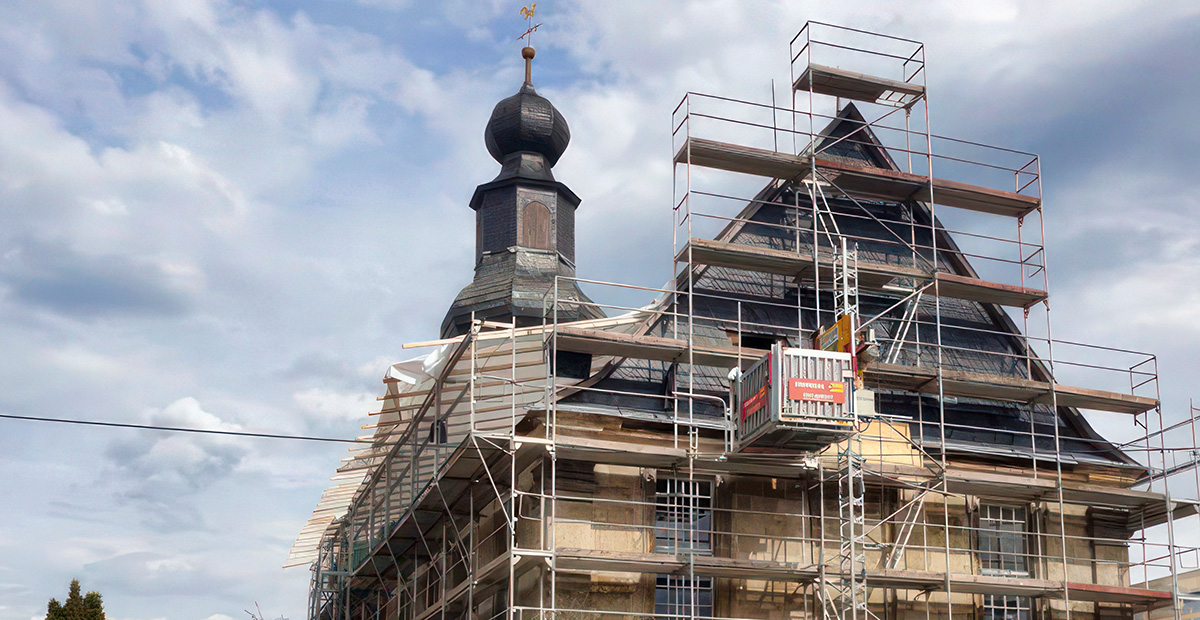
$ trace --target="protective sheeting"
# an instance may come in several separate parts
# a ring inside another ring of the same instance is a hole
[[[284,568],[310,564],[318,559],[320,542],[347,510],[374,467],[390,447],[388,441],[395,424],[381,425],[377,423],[372,443],[363,447],[353,447],[319,500],[311,517],[299,533],[284,564]],[[428,354],[391,365],[383,376],[387,386],[384,408],[397,408],[419,402],[433,385],[437,374],[441,372],[450,354],[451,345],[443,345]],[[400,414],[396,413],[389,421],[398,421]]]
[[[386,388],[379,411],[369,413],[369,423],[363,428],[373,428],[371,443],[351,449],[315,507],[311,518],[301,530],[284,564],[284,568],[310,564],[318,560],[321,541],[335,530],[378,466],[384,462],[436,384],[463,338],[457,337],[437,342],[440,346],[429,354],[391,365],[383,378]],[[546,371],[543,327],[500,329],[479,334],[475,339],[474,362],[479,369],[494,368],[493,374],[513,365],[516,369],[516,382],[482,379],[473,391],[474,411],[468,414],[468,398],[447,419],[446,431],[449,442],[456,443],[466,436],[473,424],[476,430],[495,430],[509,427],[526,408],[544,400]],[[653,313],[653,304],[645,309],[616,316],[569,323],[573,326],[632,333]],[[449,402],[470,385],[471,358],[465,355],[446,375],[451,386],[442,388]],[[597,373],[611,362],[611,358],[595,357],[589,375]],[[576,382],[560,378],[556,381],[560,388],[568,388]]]

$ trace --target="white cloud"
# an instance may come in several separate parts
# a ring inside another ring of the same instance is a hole
[[[375,395],[371,393],[357,392],[348,392],[316,388],[312,388],[292,394],[292,399],[304,414],[315,419],[354,420],[362,420],[372,409],[378,410],[379,406],[375,399]]]
[[[394,356],[377,356],[365,363],[358,365],[357,370],[358,374],[364,378],[374,381],[380,380],[385,376],[388,367],[397,361]]]
[[[15,100],[0,86],[0,114],[6,118],[6,130],[0,140],[0,191],[10,206],[1,217],[8,235],[23,234],[62,239],[79,250],[95,254],[141,250],[145,252],[177,251],[204,238],[206,227],[209,233],[226,234],[236,229],[251,207],[244,192],[187,147],[164,141],[144,142],[128,148],[109,147],[96,149],[68,131],[49,111]]]
[[[193,433],[160,432],[151,435],[113,441],[109,445],[106,455],[116,475],[113,479],[120,497],[143,510],[143,520],[152,527],[167,531],[199,529],[204,527],[204,520],[194,501],[195,495],[232,475],[251,450],[249,440],[240,437]],[[202,409],[196,398],[184,397],[163,408],[148,412],[146,422],[152,425],[175,428],[237,431],[241,426],[229,423]]]

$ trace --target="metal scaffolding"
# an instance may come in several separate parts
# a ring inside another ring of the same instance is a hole
[[[563,277],[546,296],[543,325],[528,327],[475,319],[466,335],[419,345],[438,347],[411,377],[389,379],[370,447],[348,458],[326,508],[301,537],[315,550],[310,620],[451,620],[776,618],[933,618],[1128,617],[1141,610],[1180,607],[1178,572],[1200,549],[1176,544],[1174,523],[1197,514],[1197,500],[1172,497],[1167,480],[1190,471],[1200,488],[1194,407],[1182,423],[1164,425],[1153,355],[1053,340],[1051,333],[1039,159],[1034,155],[931,134],[923,44],[913,41],[810,21],[791,42],[790,108],[688,92],[674,112],[673,280],[661,290]],[[848,428],[790,430],[770,445],[743,445],[731,384],[776,346],[815,348],[828,333],[840,334],[855,362]],[[1082,420],[1079,408],[1128,415],[1146,436],[1115,448],[1099,436],[1063,436],[1064,417]],[[656,296],[644,308],[596,304],[558,293],[574,283]],[[983,428],[965,414],[973,407],[1001,410],[1028,428]],[[562,322],[559,315],[588,303],[609,318]],[[966,449],[961,437],[987,432],[995,445]],[[1147,585],[1165,575],[1173,580],[1169,590]]]

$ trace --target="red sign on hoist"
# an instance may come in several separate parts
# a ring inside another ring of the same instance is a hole
[[[741,408],[741,417],[743,421],[749,416],[761,410],[765,407],[767,399],[767,386],[764,385],[752,396],[743,401]]]
[[[846,383],[839,381],[832,381],[791,378],[788,382],[788,399],[797,401],[821,402],[839,404],[846,404]]]

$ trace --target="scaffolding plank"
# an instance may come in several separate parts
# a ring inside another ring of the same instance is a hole
[[[688,453],[686,449],[672,447],[668,445],[641,444],[628,441],[613,441],[571,436],[561,436],[555,444],[555,449],[559,458],[607,464],[649,466],[664,468],[674,467],[687,460]]]
[[[901,104],[906,106],[918,100],[926,92],[923,85],[884,78],[850,71],[843,69],[810,63],[793,85],[795,90],[804,91],[811,91],[815,93],[872,103],[881,103],[891,105]]]
[[[1074,407],[1121,413],[1137,414],[1156,408],[1158,400],[1140,396],[1056,384],[1052,387],[1048,382],[994,374],[952,370],[944,370],[942,374],[943,394],[950,396],[1025,403],[1048,404],[1055,402],[1060,406]],[[865,367],[864,372],[869,383],[882,387],[934,395],[938,393],[937,373],[933,369],[891,364],[875,363]]]
[[[1053,596],[1063,591],[1062,582],[1028,578],[951,573],[949,579],[951,590],[955,592],[979,594],[997,594],[1021,596]],[[866,571],[867,586],[915,590],[944,590],[946,579],[945,573],[930,571],[895,569]]]
[[[980,212],[1013,217],[1024,217],[1041,206],[1041,200],[1034,196],[982,187],[935,177],[932,184],[934,193],[932,202],[942,205]],[[927,189],[922,189],[915,197],[918,201],[931,202]]]
[[[867,586],[906,590],[943,591],[948,581],[952,591],[960,593],[1062,598],[1066,590],[1072,600],[1096,602],[1137,603],[1157,606],[1172,601],[1171,592],[1134,587],[1056,581],[1030,578],[952,573],[947,577],[946,573],[919,570],[887,569],[867,571],[864,576]],[[738,579],[751,578],[808,583],[820,578],[818,567],[808,564],[702,556],[678,556],[670,554],[625,552],[561,547],[554,551],[557,569],[569,572],[634,572],[648,574],[675,574],[691,570],[700,575]],[[511,563],[520,562],[525,566],[515,568],[521,574],[542,557],[540,552],[519,550],[499,556],[478,573],[475,580],[465,580],[450,590],[440,604],[431,605],[419,618],[431,617],[444,605],[461,597],[471,585],[476,585],[476,595],[482,590],[490,591],[503,582]],[[829,576],[842,577],[841,571],[826,569]]]
[[[701,575],[717,577],[764,579],[805,583],[819,579],[820,570],[816,565],[776,561],[740,559],[696,555],[692,556],[657,553],[642,553],[573,548],[558,548],[555,553],[559,570],[664,574],[678,573],[690,569]],[[1002,594],[1022,596],[1060,596],[1063,590],[1063,582],[1037,579],[951,573],[948,580],[954,592]],[[946,573],[929,571],[892,569],[888,570],[868,570],[864,578],[868,586],[910,590],[943,590],[947,581]],[[845,576],[841,571],[827,567],[825,572],[831,576]]]
[[[923,199],[927,200],[929,193],[929,177],[890,169],[873,167],[817,157],[818,180],[826,182],[826,191],[832,190],[836,194],[898,202]]]
[[[817,157],[817,165],[820,175],[830,181],[841,193],[896,201],[913,200],[979,212],[1011,217],[1022,217],[1037,209],[1042,202],[1036,197],[1002,190],[998,190],[935,177],[931,179],[925,176],[888,169],[864,166]]]
[[[686,354],[686,342],[682,340],[649,336],[638,336],[604,331],[565,327],[560,327],[555,334],[557,349],[598,355],[662,361],[677,361]]]
[[[989,497],[1003,497],[1030,501],[1034,501],[1057,493],[1057,486],[1053,479],[1009,475],[992,472],[984,472],[972,470],[948,469],[944,476],[947,491],[953,493]]]
[[[557,328],[556,336],[558,349],[598,355],[658,361],[687,363],[688,359],[687,340],[643,335],[634,335],[598,330],[568,327]],[[697,346],[692,349],[692,362],[697,365],[724,368],[731,368],[737,365],[739,359],[745,364],[759,360],[767,352],[757,349],[743,348],[740,353],[736,348],[704,347]]]
[[[794,277],[803,280],[812,281],[814,259],[811,253],[798,253],[793,251],[694,238],[677,255],[677,260],[685,262],[690,258],[692,263]],[[897,277],[923,279],[928,279],[928,272],[915,267],[858,261],[858,284],[864,288],[879,289]],[[822,281],[831,282],[833,275],[832,263],[833,255],[827,251],[823,251],[820,257],[821,265],[818,274]],[[686,271],[681,277],[686,278]]]
[[[643,553],[559,547],[556,552],[559,569],[610,572],[634,572],[664,574],[680,573],[692,568],[697,574],[715,577],[767,579],[785,581],[810,582],[820,575],[815,565],[778,561],[741,559],[703,555],[688,556],[663,553]]]
[[[594,438],[560,434],[555,445],[560,458],[598,463],[669,468],[687,460],[687,449],[671,447],[669,440],[659,443],[638,443],[624,436],[601,440]],[[1053,477],[1038,478],[973,468],[952,467],[943,474],[948,491],[957,494],[1035,501],[1057,497],[1058,487]],[[1147,525],[1161,524],[1165,506],[1165,495],[1156,492],[1070,481],[1063,484],[1063,500],[1073,505],[1102,506],[1126,509],[1121,513],[1135,525],[1142,510],[1153,514],[1148,517]],[[731,454],[727,460],[704,464],[703,471],[710,472],[779,476],[787,478],[807,476],[814,472],[813,466],[797,461],[782,465],[765,463],[743,454]],[[902,479],[906,485],[919,484],[933,479],[933,475],[928,469],[889,464],[885,469],[868,471],[886,474],[872,479],[881,484],[890,484]],[[1175,512],[1176,519],[1196,514],[1196,503],[1177,505]],[[716,443],[702,447],[701,451],[719,451],[723,448]]]
[[[747,574],[762,579],[774,579],[808,581],[816,578],[819,574],[816,566],[791,562],[782,562],[767,560],[759,560],[728,558],[716,556],[706,556],[696,555],[691,560],[692,564],[697,572],[721,578],[743,579]]]
[[[865,166],[848,162],[831,160],[817,157],[818,171],[823,178],[831,182],[836,190],[846,194],[896,201],[913,200],[979,212],[1012,217],[1022,217],[1037,209],[1041,203],[1040,198],[1023,194],[973,185],[966,183],[883,168]]]
[[[790,250],[750,246],[700,238],[692,238],[680,251],[676,257],[677,261],[686,262],[690,259],[691,263],[756,272],[796,277],[812,269],[813,259],[811,254],[803,255]]]
[[[1113,412],[1137,414],[1156,408],[1160,403],[1155,399],[1134,395],[1117,393],[1072,386],[1056,385],[1057,405]],[[1047,396],[1039,400],[1042,404],[1051,404],[1051,399]]]
[[[806,175],[809,170],[810,159],[790,154],[699,138],[688,137],[675,156],[675,163],[690,163],[698,166],[760,176],[766,176],[787,180]]]
[[[1111,507],[1117,509],[1119,526],[1132,532],[1164,523],[1167,521],[1165,496],[1160,493],[1086,483],[1065,482],[1062,486],[1063,500],[1069,504],[1093,507]],[[952,493],[1034,501],[1057,498],[1057,485],[1054,478],[1035,478],[1026,476],[952,468],[945,473],[946,489]],[[1196,506],[1192,504],[1177,505],[1172,515],[1173,520],[1196,515]]]
[[[893,201],[915,200],[930,202],[930,184],[935,204],[979,212],[1020,218],[1040,207],[1042,201],[1037,197],[958,182],[888,169],[863,166],[816,157],[816,165],[821,177],[830,183],[830,189],[850,196]],[[809,175],[811,163],[810,158],[763,149],[699,138],[689,137],[675,155],[675,162],[741,173],[789,180]]]
[[[938,272],[935,277],[938,283],[936,292],[940,296],[1021,308],[1027,308],[1047,299],[1048,295],[1045,291],[1014,285],[991,282],[980,279],[942,272]]]
[[[1030,402],[1043,393],[1049,391],[1049,384],[1006,376],[945,370],[943,374],[943,392],[948,396],[963,397],[1020,402]],[[880,363],[874,363],[864,368],[865,377],[868,382],[886,388],[936,395],[938,391],[938,377],[935,370],[910,366]]]
[[[1119,413],[1137,414],[1156,408],[1160,403],[1153,398],[1057,384],[1053,388],[1048,382],[995,374],[952,370],[944,370],[942,376],[942,392],[948,396],[1038,404],[1052,404]],[[687,344],[684,340],[650,336],[641,336],[560,326],[557,337],[559,349],[599,355],[672,362],[687,362]],[[938,394],[937,372],[931,369],[877,362],[863,368],[869,384],[880,387],[934,395]],[[761,358],[767,352],[759,350],[711,347],[696,347],[693,352],[694,364],[730,369],[741,361],[743,366]]]
[[[621,552],[592,549],[560,548],[555,551],[557,568],[563,570],[614,572],[673,573],[687,567],[686,563],[675,555],[664,554]]]
[[[1054,399],[1048,394],[1044,394],[1035,401],[1040,404],[1055,404],[1062,406],[1118,413],[1139,414],[1156,408],[1160,405],[1158,399],[1127,394],[1056,384]]]
[[[814,260],[812,254],[703,239],[691,239],[675,258],[679,261],[701,264],[795,277],[801,280],[812,280]],[[975,278],[939,272],[936,276],[939,296],[1024,308],[1031,306],[1047,298],[1045,291],[1012,285],[990,282]],[[858,282],[862,288],[880,289],[896,278],[908,278],[929,281],[930,272],[911,266],[861,261],[857,262]],[[825,252],[818,273],[822,281],[833,282],[832,255]],[[679,277],[686,278],[686,271]]]
[[[1067,586],[1071,600],[1098,602],[1156,604],[1167,603],[1172,600],[1172,593],[1168,591],[1155,590],[1133,587],[1070,582]]]
[[[1169,520],[1177,520],[1196,515],[1200,512],[1200,507],[1194,502],[1183,503],[1178,500],[1173,500],[1175,507],[1168,516],[1165,501],[1160,499],[1159,501],[1149,502],[1130,511],[1125,527],[1130,531],[1136,531],[1164,523]]]
[[[953,493],[1001,497],[1018,497],[1022,499],[1037,500],[1057,495],[1058,486],[1053,478],[1039,478],[994,472],[952,468],[945,473],[946,488]],[[1128,508],[1150,506],[1165,506],[1165,497],[1160,493],[1085,483],[1063,484],[1063,498],[1067,503],[1092,506],[1110,506]]]

